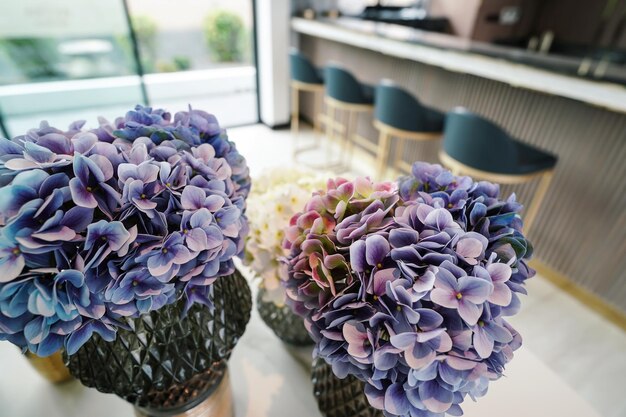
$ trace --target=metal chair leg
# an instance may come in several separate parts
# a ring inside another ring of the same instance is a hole
[[[525,216],[525,231],[527,235],[530,231],[535,220],[542,202],[548,190],[553,177],[553,171],[548,171],[543,174],[535,192],[535,194],[531,203]]]

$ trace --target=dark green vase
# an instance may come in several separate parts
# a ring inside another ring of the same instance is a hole
[[[297,315],[286,305],[279,307],[275,303],[264,301],[263,297],[265,290],[260,287],[257,297],[257,309],[262,319],[283,342],[296,346],[312,346],[314,343],[304,325],[303,319]]]
[[[314,395],[318,403],[319,410],[324,417],[384,417],[383,412],[372,407],[369,403],[364,393],[364,383],[353,376],[348,376],[344,379],[340,379],[333,374],[331,366],[326,363],[323,359],[318,358],[314,360],[312,368],[312,378]]]
[[[134,319],[126,320],[131,330],[120,329],[114,342],[106,342],[96,334],[75,354],[66,358],[70,372],[86,386],[95,388],[101,392],[114,394],[133,404],[141,414],[152,416],[167,416],[181,414],[206,400],[219,385],[227,371],[227,362],[234,347],[242,335],[249,320],[252,306],[250,290],[245,280],[237,270],[233,275],[219,278],[211,287],[210,297],[214,304],[214,309],[198,304],[191,307],[187,315],[181,319],[184,300],[180,301]]]

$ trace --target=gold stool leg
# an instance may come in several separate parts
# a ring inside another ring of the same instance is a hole
[[[299,151],[299,101],[299,89],[293,84],[291,85],[292,101],[291,128],[291,130],[293,141],[293,156],[295,160]]]
[[[341,144],[340,165],[346,165],[346,158],[348,150],[348,142],[349,138],[348,123],[350,116],[350,110],[340,109],[340,115],[339,119],[340,121],[340,125],[343,130],[341,134]]]
[[[542,175],[541,179],[535,192],[535,194],[526,214],[525,219],[525,233],[528,234],[536,218],[538,211],[543,200],[548,190],[553,177],[553,171],[548,171]]]
[[[317,142],[321,133],[321,122],[319,116],[323,111],[323,105],[320,92],[316,91],[313,93],[314,97],[314,130],[315,138],[316,142]]]
[[[348,110],[348,118],[346,128],[346,144],[347,150],[346,155],[347,159],[346,166],[349,170],[351,168],[352,160],[352,156],[354,148],[354,144],[353,137],[356,133],[356,123],[358,119],[358,112],[353,110]]]
[[[393,171],[396,176],[400,176],[402,172],[400,167],[400,163],[403,159],[403,156],[406,149],[406,144],[407,140],[402,137],[398,137],[398,146],[395,152],[394,157]]]
[[[381,181],[385,172],[385,168],[389,151],[389,145],[390,137],[389,133],[382,129],[381,128],[380,132],[378,144],[378,149],[376,157],[376,179]]]
[[[326,119],[325,123],[326,131],[326,141],[327,165],[331,165],[330,164],[332,153],[332,144],[335,140],[336,130],[335,124],[336,110],[331,102],[325,99],[326,109]]]
[[[292,92],[292,113],[291,122],[292,132],[296,137],[299,133],[299,89],[295,86],[293,84],[291,88]]]

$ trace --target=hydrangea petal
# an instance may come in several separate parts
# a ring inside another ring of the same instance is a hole
[[[485,302],[493,290],[493,284],[485,280],[471,277],[463,277],[459,279],[459,290],[462,294],[464,299],[477,304]]]
[[[25,260],[23,256],[12,256],[10,257],[0,258],[0,269],[3,271],[0,275],[0,283],[4,283],[9,282],[13,280],[18,277],[23,270],[25,265]]]
[[[403,388],[401,383],[395,383],[388,387],[385,393],[384,402],[384,408],[391,414],[399,416],[408,414],[410,405],[406,396]]]
[[[207,234],[203,230],[199,229],[191,229],[186,235],[186,242],[190,250],[197,252],[204,250],[209,249]]]
[[[391,336],[390,341],[393,346],[400,349],[404,350],[408,349],[414,345],[416,341],[416,334],[408,332],[406,333],[402,333],[395,335]]]
[[[359,240],[351,244],[349,249],[350,253],[350,257],[352,269],[356,272],[364,272],[367,268],[367,264],[365,254],[365,249],[366,245],[364,240]]]
[[[512,293],[510,289],[506,284],[500,283],[494,283],[494,289],[492,293],[488,299],[489,302],[500,306],[507,306],[511,303],[512,297]]]
[[[95,208],[99,205],[93,194],[87,191],[78,178],[71,178],[69,185],[73,201],[79,206],[87,208]]]
[[[81,346],[91,337],[93,333],[97,333],[106,341],[110,342],[115,339],[116,333],[111,327],[100,321],[94,320],[89,320],[67,338],[65,343],[65,347],[68,355],[72,355],[76,353]]]
[[[390,250],[390,246],[386,239],[382,236],[378,235],[371,235],[365,240],[366,246],[366,252],[365,254],[367,263],[372,266],[375,266],[381,262],[388,254]]]
[[[183,190],[181,198],[181,202],[183,209],[190,210],[196,210],[202,208],[203,205],[206,198],[205,192],[201,189],[197,187],[189,185]]]
[[[469,325],[475,325],[480,317],[482,310],[482,305],[478,306],[472,302],[463,298],[458,302],[458,310],[459,314],[464,321]]]
[[[440,305],[447,308],[457,308],[459,305],[459,301],[457,298],[455,293],[441,288],[434,288],[430,295],[431,300],[436,304]]]
[[[443,413],[447,411],[452,404],[452,394],[450,391],[443,389],[436,381],[427,381],[420,385],[419,389],[420,397],[423,403],[427,408],[430,411],[434,413]]]
[[[407,349],[405,352],[405,359],[407,363],[411,368],[416,369],[420,369],[430,364],[436,358],[436,354],[434,350],[430,348],[427,344],[419,343],[415,343],[412,349]]]
[[[505,282],[509,280],[511,276],[512,272],[511,268],[509,265],[502,263],[493,263],[489,265],[486,268],[489,273],[493,282]]]

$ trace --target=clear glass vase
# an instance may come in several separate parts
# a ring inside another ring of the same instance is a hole
[[[246,281],[238,271],[233,275],[219,278],[212,284],[210,297],[215,308],[197,304],[191,307],[186,316],[181,319],[184,304],[183,300],[134,319],[126,320],[130,330],[119,329],[115,342],[106,342],[96,334],[75,354],[65,358],[71,373],[85,385],[106,393],[113,393],[136,406],[138,415],[155,416],[174,416],[184,413],[205,402],[219,387],[227,371],[227,362],[233,349],[243,333],[249,319],[252,306],[250,290]]]
[[[264,296],[265,290],[260,287],[257,297],[257,309],[262,319],[283,342],[296,346],[312,346],[314,343],[304,325],[303,319],[297,315],[286,305],[280,307],[270,301],[264,301]]]
[[[383,412],[372,407],[369,403],[364,393],[364,383],[353,376],[348,376],[344,379],[340,379],[333,374],[331,366],[326,363],[323,359],[318,358],[314,360],[312,368],[312,379],[314,390],[314,395],[318,403],[319,410],[324,417],[384,417]]]

